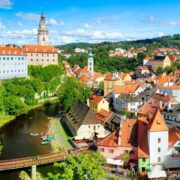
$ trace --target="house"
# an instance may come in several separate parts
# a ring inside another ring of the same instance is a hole
[[[66,115],[66,124],[69,129],[74,137],[75,140],[90,139],[92,140],[94,137],[103,138],[108,135],[109,132],[105,129],[103,125],[97,120],[95,115],[89,107],[84,103],[80,101],[77,101],[75,105],[70,109]]]
[[[165,162],[164,160],[165,168],[169,173],[169,174],[173,174],[175,173],[177,174],[180,168],[180,129],[176,127],[172,127],[174,128],[169,129],[169,144],[168,142],[169,149],[165,157]]]
[[[137,159],[137,150],[136,145],[137,147],[136,138],[136,132],[137,124],[135,119],[125,119],[125,120],[121,122],[120,127],[106,137],[97,144],[98,150],[100,153],[104,155],[104,157],[112,159],[119,159],[120,155],[121,155],[126,152],[128,152],[130,153],[132,158],[135,160]]]
[[[45,45],[25,45],[24,47],[23,45],[23,50],[27,55],[28,65],[41,65],[45,66],[50,65],[57,65],[58,63],[58,49],[53,46]]]
[[[107,94],[112,93],[113,90],[113,86],[117,85],[121,85],[127,82],[131,82],[132,80],[131,76],[127,73],[109,73],[105,75],[104,82],[104,95],[109,95]]]
[[[149,171],[147,172],[151,173],[155,171],[155,170],[162,171],[162,177],[166,177],[166,175],[163,169],[164,162],[165,156],[168,150],[168,127],[165,122],[158,108],[157,108],[151,105],[153,104],[147,102],[146,104],[139,109],[138,114],[138,169],[140,173]]]
[[[136,72],[135,70],[136,77],[148,77],[154,74],[154,73],[150,67],[148,66],[140,66],[136,67]]]
[[[103,109],[100,110],[100,111],[96,113],[96,117],[107,130],[112,132],[116,129],[119,128],[121,122],[121,118],[122,119],[120,115],[111,111],[107,111]]]
[[[153,57],[150,57],[148,56],[144,58],[143,61],[143,66],[147,66],[151,67],[152,65],[152,63]]]
[[[171,66],[171,61],[169,57],[167,56],[155,56],[153,60],[151,61],[152,65],[152,69],[156,72],[157,68],[160,67],[164,69],[165,68],[169,66]]]
[[[118,97],[113,99],[114,100],[113,105],[114,108],[116,112],[121,112],[119,111],[123,110],[131,112],[136,112],[139,108],[142,104],[143,106],[143,101],[141,97],[129,95],[127,94],[120,94]]]
[[[114,98],[116,98],[121,94],[127,94],[136,96],[140,94],[140,93],[144,91],[144,89],[141,84],[142,83],[140,83],[136,81],[136,82],[124,84],[125,85],[114,85],[113,88],[113,94]]]
[[[94,113],[98,112],[102,109],[107,110],[105,111],[109,111],[109,102],[102,96],[97,96],[93,95],[92,97],[91,95],[90,102],[90,107]]]
[[[22,77],[27,78],[28,74],[28,65],[26,53],[24,53],[22,49],[16,47],[12,47],[0,46],[0,79],[7,79],[16,78],[20,78]]]

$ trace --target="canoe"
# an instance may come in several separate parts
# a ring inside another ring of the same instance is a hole
[[[42,141],[41,144],[44,145],[50,144],[50,142],[48,141]]]
[[[39,136],[39,134],[37,133],[30,133],[31,136]]]

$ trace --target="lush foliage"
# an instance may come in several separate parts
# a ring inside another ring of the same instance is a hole
[[[1,82],[0,89],[0,114],[13,115],[19,115],[27,112],[28,106],[36,105],[37,103],[36,97],[42,98],[47,97],[49,93],[56,93],[57,87],[60,83],[61,82],[62,66],[58,65],[51,65],[49,66],[44,67],[38,66],[33,66],[29,68],[29,74],[30,78],[27,79],[23,78],[17,78],[8,80],[4,80]]]
[[[100,153],[96,152],[87,152],[83,154],[81,154],[75,157],[69,156],[66,159],[64,163],[55,163],[54,166],[56,172],[55,174],[49,173],[48,172],[48,176],[45,178],[48,180],[60,179],[67,180],[82,180],[86,179],[93,180],[98,180],[102,178],[105,174],[103,169],[102,166],[105,162],[105,160],[103,156]]]
[[[85,101],[90,95],[90,90],[84,85],[79,82],[76,78],[72,77],[66,77],[63,84],[61,86],[57,92],[60,102],[63,106],[63,108],[66,112],[71,106],[73,106],[77,100],[80,100]]]

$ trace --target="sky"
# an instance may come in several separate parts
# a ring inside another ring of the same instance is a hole
[[[54,45],[58,45],[76,42],[85,42],[94,43],[106,41],[115,41],[132,40],[149,38],[180,33],[180,0],[0,0],[0,44],[17,44],[21,45],[26,44],[36,44],[37,38],[36,36],[37,32],[40,15],[43,9],[47,21],[49,33],[49,44]]]

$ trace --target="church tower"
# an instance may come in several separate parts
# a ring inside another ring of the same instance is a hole
[[[88,60],[88,69],[92,74],[93,76],[94,74],[94,61],[91,47],[89,50],[89,52],[88,57],[89,55]]]
[[[46,21],[43,11],[41,14],[39,25],[38,34],[37,41],[38,45],[48,45],[48,33]]]

